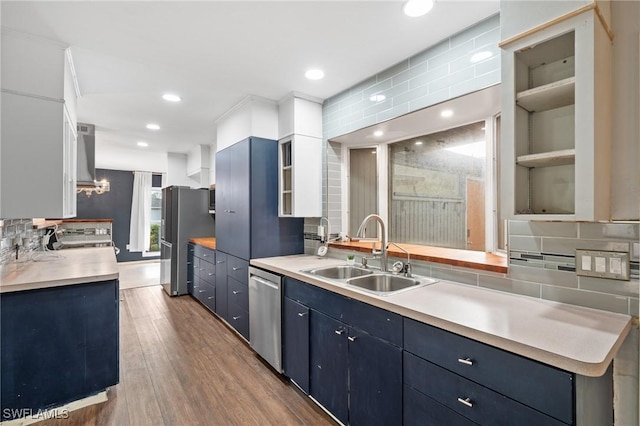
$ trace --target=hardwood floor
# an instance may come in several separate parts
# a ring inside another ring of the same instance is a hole
[[[107,402],[68,413],[70,418],[39,422],[38,425],[115,425],[119,426],[172,425],[336,425],[332,419],[283,377],[274,372],[220,320],[189,296],[169,298],[159,286],[121,290],[120,295],[120,383],[109,390]]]

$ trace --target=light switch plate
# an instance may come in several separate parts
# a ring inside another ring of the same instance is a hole
[[[630,266],[629,261],[629,252],[600,251],[576,249],[576,275],[629,281],[629,270]]]

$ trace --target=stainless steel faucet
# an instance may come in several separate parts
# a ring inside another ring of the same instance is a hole
[[[407,277],[411,277],[412,275],[411,270],[410,255],[409,251],[408,251],[396,243],[394,242],[389,242],[388,245],[389,246],[393,245],[403,251],[407,256],[407,260],[406,264],[402,264],[402,262],[395,262],[399,264],[400,264],[400,270],[396,271],[395,270],[395,266],[396,264],[394,262],[394,271],[397,272],[401,272]]]
[[[378,215],[374,214],[371,214],[365,217],[358,230],[356,236],[359,238],[365,238],[364,233],[367,225],[369,221],[374,220],[380,225],[381,229],[381,250],[379,251],[375,250],[375,242],[371,253],[375,256],[380,256],[380,267],[381,271],[386,272],[387,270],[387,251],[386,234],[386,230],[384,222],[382,218]]]

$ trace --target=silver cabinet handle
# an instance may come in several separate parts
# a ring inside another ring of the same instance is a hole
[[[209,254],[203,253],[203,257],[207,257],[208,255]]]
[[[199,268],[199,271],[203,271],[206,269],[202,268]]]
[[[224,261],[216,261],[216,264],[220,264],[224,263]]]
[[[303,317],[308,314],[305,312],[299,312],[297,315],[300,317]]]
[[[233,320],[237,320],[241,318],[241,316],[233,316],[232,318]]]
[[[464,399],[459,397],[458,399],[457,397],[457,401],[466,406],[471,408],[473,407],[473,403],[471,402],[470,398],[464,398]]]
[[[228,210],[228,213],[236,213],[236,211],[232,210]]]
[[[208,276],[211,276],[215,274],[210,272],[209,271]]]
[[[200,292],[199,293],[205,292],[207,290],[203,289],[198,291]]]
[[[340,335],[342,335],[344,332],[344,330],[335,330],[335,334]]]
[[[206,299],[210,300],[213,299],[213,296],[210,296]]]
[[[187,265],[191,265],[193,263],[191,262],[187,262]]]
[[[469,358],[468,357],[466,358],[458,358],[458,362],[463,364],[471,366],[473,365],[473,361]]]
[[[232,270],[235,271],[242,269],[238,267],[233,267]]]
[[[240,294],[240,291],[233,291],[231,292],[235,295]]]
[[[351,342],[355,342],[356,338],[357,337],[352,336],[348,336],[348,340]]]

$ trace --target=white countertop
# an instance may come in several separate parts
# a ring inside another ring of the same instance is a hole
[[[28,290],[117,279],[119,275],[115,253],[113,247],[93,247],[62,250],[53,252],[49,255],[42,253],[40,261],[31,260],[26,262],[12,263],[0,266],[0,293]]]
[[[306,255],[295,255],[251,260],[251,265],[280,273],[428,324],[577,374],[596,377],[604,374],[631,327],[631,316],[511,294],[442,280],[436,283],[389,296],[380,296],[298,271],[302,270],[345,264],[343,260]]]

